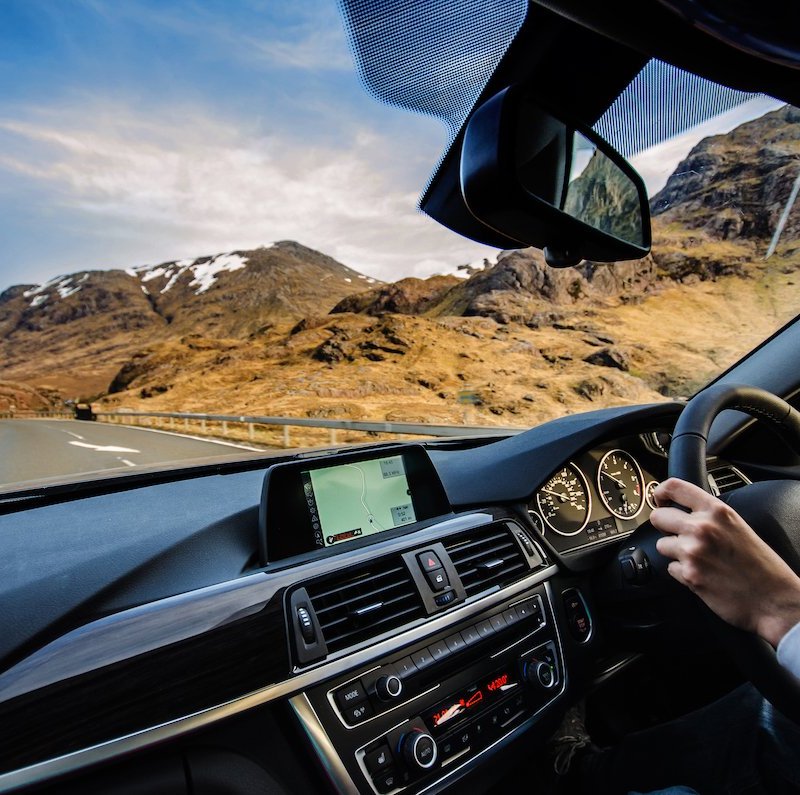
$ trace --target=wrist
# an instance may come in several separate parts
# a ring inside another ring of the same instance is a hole
[[[757,622],[755,629],[756,633],[776,649],[784,635],[800,622],[800,591],[794,588],[783,594],[781,598],[774,600],[768,609],[763,611],[762,615]]]

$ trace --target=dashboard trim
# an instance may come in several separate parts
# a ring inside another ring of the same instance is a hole
[[[277,699],[289,696],[394,650],[399,646],[413,643],[508,599],[543,582],[549,588],[547,580],[558,573],[557,565],[550,565],[504,588],[476,598],[454,608],[443,615],[430,618],[425,625],[416,627],[366,648],[299,673],[288,679],[216,706],[148,728],[14,770],[0,774],[0,793],[10,792],[22,787],[34,784],[136,751],[141,750]],[[435,527],[440,533],[443,525],[456,524],[455,530],[463,529],[465,523],[451,520]],[[472,514],[470,518],[480,517],[483,521],[490,517],[485,514]]]

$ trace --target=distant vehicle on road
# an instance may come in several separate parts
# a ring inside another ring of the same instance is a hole
[[[96,420],[96,416],[90,403],[76,403],[74,409],[75,419],[80,420]]]

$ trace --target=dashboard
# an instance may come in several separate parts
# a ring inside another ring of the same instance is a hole
[[[493,775],[489,761],[508,748],[543,741],[572,699],[599,677],[610,676],[629,654],[606,645],[598,621],[591,577],[610,566],[623,585],[646,575],[646,559],[629,554],[629,537],[650,517],[653,485],[665,477],[669,437],[681,405],[662,404],[573,415],[510,437],[372,445],[229,464],[143,481],[122,480],[52,499],[42,494],[6,503],[0,521],[4,553],[2,595],[7,611],[0,639],[0,791],[93,790],[92,776],[104,775],[103,791],[148,792],[160,775],[174,792],[204,791],[200,784],[218,774],[188,749],[200,744],[246,759],[274,792],[397,793],[445,792],[479,773]],[[717,481],[735,487],[745,476],[724,462],[714,462]],[[137,767],[120,773],[129,758]]]

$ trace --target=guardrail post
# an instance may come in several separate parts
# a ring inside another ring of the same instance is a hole
[[[287,449],[290,445],[290,433],[288,425],[283,425],[283,446]]]
[[[201,421],[201,430],[204,434],[206,431],[206,421],[204,417]]]
[[[336,429],[331,427],[330,432],[330,443],[332,444],[336,444],[337,438]]]
[[[184,418],[184,422],[183,423],[185,432],[186,431],[188,431],[189,427],[189,423],[188,418]]]
[[[170,428],[173,429],[175,424],[175,420],[174,416],[169,418],[170,422]]]
[[[228,426],[227,421],[223,420],[222,423],[222,434],[223,436],[227,436],[228,430]]]
[[[250,441],[254,441],[254,425],[252,422],[248,423],[248,437]]]

